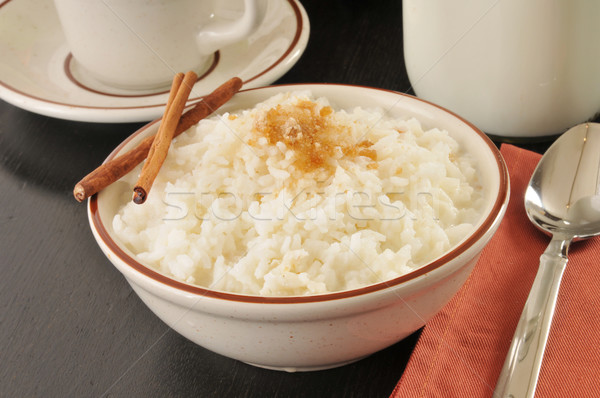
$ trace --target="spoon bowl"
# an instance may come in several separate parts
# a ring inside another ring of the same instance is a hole
[[[528,217],[536,227],[552,236],[552,240],[540,259],[540,265],[517,327],[495,390],[495,397],[533,397],[536,389],[538,377],[557,299],[560,284],[567,262],[568,249],[572,241],[591,237],[600,234],[600,124],[587,123],[574,127],[559,137],[543,156],[535,169],[525,193],[525,207]]]
[[[587,123],[576,126],[563,135],[549,148],[533,173],[525,195],[525,207],[530,220],[539,228],[551,234],[559,233],[570,235],[574,238],[587,238],[600,233],[600,202],[599,179],[600,151],[600,124],[592,123]]]

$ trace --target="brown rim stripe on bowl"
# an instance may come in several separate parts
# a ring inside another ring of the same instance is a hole
[[[480,130],[471,123],[447,109],[419,98],[392,90],[382,89],[356,85],[338,84],[322,84],[317,85],[326,85],[365,88],[373,90],[383,91],[418,100],[452,115],[470,127],[487,144],[494,156],[499,173],[499,191],[491,211],[475,232],[450,252],[428,264],[412,272],[393,279],[355,289],[317,295],[305,296],[253,296],[212,290],[178,281],[151,269],[143,265],[123,251],[112,239],[99,216],[97,200],[97,194],[92,196],[87,203],[92,216],[93,223],[104,243],[123,261],[133,269],[147,277],[172,288],[201,296],[248,303],[264,303],[279,304],[320,302],[358,296],[392,287],[413,279],[430,272],[462,254],[484,235],[494,223],[508,199],[509,189],[509,180],[508,171],[501,155],[494,143]],[[155,120],[134,133],[113,150],[106,160],[112,159],[128,143],[159,120]],[[271,86],[278,88],[311,85],[303,83]],[[243,92],[253,91],[262,88],[256,88],[240,91]]]
[[[101,106],[81,105],[51,100],[30,94],[20,90],[0,80],[0,85],[22,96],[46,103],[76,108],[87,109],[104,109],[109,110],[120,109],[145,109],[165,106],[164,102],[155,104],[134,106],[116,106],[112,107],[106,106]],[[298,42],[304,27],[300,9],[295,0],[286,0],[292,9],[296,19],[296,30],[293,38],[283,55],[272,64],[264,70],[244,81],[244,83],[251,82],[274,68],[282,62],[292,51]],[[135,95],[130,97],[146,97],[154,95],[160,95],[160,93],[152,93],[154,94]],[[7,4],[18,0],[8,0],[0,5],[0,11]],[[115,96],[113,95],[95,91],[88,88],[87,90],[104,95]],[[201,99],[203,97],[195,97],[188,100],[193,101]],[[125,95],[122,97],[128,97]]]

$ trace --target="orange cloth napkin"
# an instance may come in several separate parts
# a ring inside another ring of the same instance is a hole
[[[507,211],[498,231],[483,252],[468,281],[447,306],[426,325],[402,377],[392,394],[392,398],[409,397],[493,397],[495,385],[505,359],[516,326],[537,270],[540,256],[550,241],[549,237],[538,231],[528,220],[523,205],[524,191],[536,165],[540,158],[538,154],[505,144],[501,149],[509,170],[511,181],[511,197]],[[576,242],[570,246],[569,261],[562,282],[556,309],[535,397],[600,397],[600,271],[600,238],[594,238],[586,241]]]

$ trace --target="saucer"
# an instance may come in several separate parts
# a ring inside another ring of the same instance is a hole
[[[7,0],[0,3],[0,54],[4,55],[0,67],[0,98],[14,105],[29,111],[52,117],[78,121],[111,123],[148,121],[161,117],[168,97],[168,87],[160,92],[127,91],[105,86],[89,77],[78,68],[69,51],[52,0]],[[232,77],[239,76],[244,82],[243,89],[266,86],[278,79],[298,61],[306,47],[309,35],[309,21],[303,6],[296,0],[270,0],[264,22],[247,40],[221,49],[213,55],[212,63],[195,84],[190,102],[195,102]]]

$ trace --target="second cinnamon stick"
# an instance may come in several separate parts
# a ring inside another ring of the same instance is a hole
[[[136,204],[140,204],[144,203],[155,179],[167,155],[177,124],[181,117],[184,108],[197,76],[192,70],[184,75],[180,73],[176,74],[174,78],[169,98],[161,124],[152,145],[145,163],[143,167],[134,190],[133,200]]]

